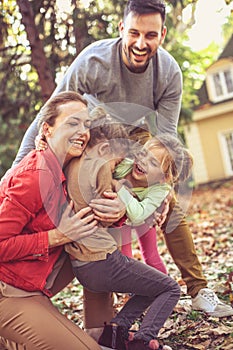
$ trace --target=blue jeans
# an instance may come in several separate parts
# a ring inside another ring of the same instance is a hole
[[[136,333],[135,338],[139,338],[148,341],[157,337],[159,331],[170,314],[178,301],[180,296],[180,290],[179,286],[172,278],[141,262],[122,255],[117,249],[114,253],[108,255],[106,260],[91,262],[80,267],[74,267],[74,272],[76,277],[84,287],[94,292],[109,292],[132,293],[133,295],[126,303],[118,314],[110,321],[129,329],[135,320],[148,308],[145,317],[144,317],[139,331]]]

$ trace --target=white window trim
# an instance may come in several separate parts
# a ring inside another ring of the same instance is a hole
[[[223,94],[219,96],[216,95],[215,85],[214,81],[213,76],[218,73],[223,74],[225,70],[226,71],[230,71],[231,73],[232,79],[233,81],[233,62],[231,61],[227,61],[229,62],[224,62],[224,64],[218,64],[215,66],[210,67],[207,73],[206,82],[208,95],[211,102],[215,102],[214,103],[229,99],[233,97],[233,92],[228,93],[227,91],[223,91]],[[225,88],[224,83],[221,87]]]
[[[220,145],[220,149],[222,157],[225,174],[227,176],[231,176],[233,175],[233,171],[232,166],[230,160],[228,149],[226,141],[225,135],[229,133],[233,133],[233,129],[229,129],[229,130],[220,131],[218,134],[219,143]]]

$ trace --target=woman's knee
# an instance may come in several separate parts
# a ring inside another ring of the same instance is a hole
[[[62,350],[66,349],[73,350],[101,350],[98,344],[88,335],[76,325],[62,314],[56,308],[46,296],[34,296],[27,298],[5,298],[5,303],[0,304],[1,323],[0,328],[0,335],[6,339],[11,346],[6,348],[12,350],[18,349],[31,350]],[[11,322],[7,321],[11,318]]]

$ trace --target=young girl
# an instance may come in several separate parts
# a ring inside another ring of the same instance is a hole
[[[115,188],[120,198],[126,206],[127,216],[126,225],[122,225],[121,229],[122,233],[122,253],[132,258],[131,234],[131,230],[134,229],[139,237],[140,248],[145,262],[163,272],[166,273],[166,268],[162,261],[157,248],[156,233],[153,227],[153,214],[161,205],[166,197],[170,195],[175,184],[180,181],[184,181],[189,176],[193,161],[191,156],[178,139],[168,134],[159,135],[147,141],[142,149],[136,152],[135,158],[126,158],[116,167],[114,174],[114,178],[121,181],[114,181]]]
[[[178,284],[170,277],[147,265],[123,255],[117,248],[117,244],[103,223],[99,223],[99,228],[92,236],[67,245],[65,249],[70,254],[75,275],[84,287],[94,292],[116,292],[129,293],[133,295],[126,303],[118,314],[111,321],[109,325],[105,325],[103,332],[99,340],[99,344],[115,349],[126,350],[126,341],[128,350],[170,349],[170,347],[160,345],[157,339],[158,333],[179,299],[180,291]],[[93,198],[101,196],[103,191],[112,190],[112,174],[117,164],[125,157],[122,148],[126,142],[127,136],[121,124],[112,122],[107,118],[100,118],[92,123],[90,141],[83,157],[70,162],[66,170],[68,182],[68,194],[73,201],[76,210],[86,205]],[[140,328],[135,334],[133,339],[129,340],[129,330],[136,318],[140,316],[147,309]]]

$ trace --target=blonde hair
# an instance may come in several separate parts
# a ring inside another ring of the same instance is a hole
[[[143,145],[149,140],[152,138],[152,135],[150,134],[148,124],[145,123],[139,126],[132,126],[128,128],[129,136],[130,140],[132,140],[132,142],[136,143],[139,145]]]
[[[161,169],[165,176],[165,178],[169,183],[174,184],[179,181],[183,181],[190,176],[191,170],[193,163],[193,158],[188,150],[177,137],[173,136],[169,134],[161,134],[151,138],[150,140],[146,142],[143,148],[145,148],[148,150],[155,148],[164,149],[164,153],[162,159],[161,165]]]

